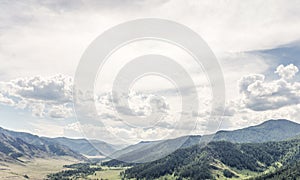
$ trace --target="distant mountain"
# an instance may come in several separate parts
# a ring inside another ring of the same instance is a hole
[[[213,136],[213,140],[216,141],[224,140],[225,141],[244,143],[249,142],[261,142],[276,141],[280,141],[284,140],[300,135],[300,124],[288,120],[282,119],[278,119],[280,120],[270,120],[263,122],[263,123],[256,126],[253,126],[237,130],[231,131],[219,131]]]
[[[48,141],[38,136],[28,133],[11,131],[6,129],[0,128],[0,153],[2,154],[3,160],[12,158],[16,160],[20,157],[25,157],[29,158],[38,157],[64,156],[69,156],[79,160],[87,161],[85,160],[89,160],[80,154],[61,144],[54,142]]]
[[[281,177],[276,174],[276,169],[278,169],[286,174],[293,179],[299,178],[299,174],[297,168],[299,164],[291,171],[287,168],[280,168],[283,167],[289,166],[295,162],[300,160],[300,142],[299,139],[277,142],[253,143],[249,143],[235,144],[230,142],[220,141],[214,141],[207,144],[207,146],[202,147],[197,145],[189,148],[179,149],[164,158],[148,163],[137,165],[125,171],[125,178],[150,179],[154,179],[158,178],[163,179],[227,179],[233,178],[238,179],[246,179],[266,173],[273,169],[275,173],[271,173],[268,177]]]
[[[113,153],[120,147],[112,145],[102,141],[96,140],[92,140],[88,141],[87,139],[72,139],[63,137],[53,138],[49,138],[43,137],[43,139],[44,139],[51,142],[62,144],[75,151],[82,154],[90,156],[103,156]]]
[[[100,156],[104,156],[112,153],[119,149],[123,148],[125,146],[117,145],[113,145],[102,141],[96,140],[92,140],[88,141],[87,139],[72,139],[64,137],[52,138],[45,137],[41,137],[29,133],[12,131],[4,129],[0,127],[0,135],[1,133],[14,139],[18,139],[22,140],[22,141],[34,146],[46,149],[50,149],[47,146],[51,145],[51,147],[60,149],[64,149],[64,151],[69,151],[77,154],[79,153],[80,155],[74,155],[78,157],[79,158],[84,156],[81,155],[94,156],[96,157]]]
[[[270,120],[266,121],[261,124],[254,126],[249,127],[242,129],[230,131],[218,131],[216,134],[200,136],[201,135],[188,136],[165,140],[157,141],[153,141],[141,142],[137,144],[129,146],[116,152],[111,156],[112,158],[126,162],[147,162],[152,160],[161,158],[171,153],[179,148],[185,148],[190,147],[197,144],[200,145],[211,140],[214,141],[227,141],[237,143],[265,142],[272,141],[280,141],[292,138],[300,134],[300,124],[288,120],[280,119],[278,120]]]
[[[194,145],[199,144],[200,140],[201,140],[201,136],[185,136],[174,139],[163,140],[157,141],[143,141],[137,144],[129,146],[114,153],[110,156],[111,158],[126,162],[131,162],[140,163],[152,161],[155,159],[159,159],[164,157],[169,154],[175,151],[176,149],[181,148],[189,147]]]
[[[48,153],[41,150],[33,145],[29,144],[18,138],[16,139],[6,135],[2,133],[0,133],[0,159],[1,161],[5,161],[12,162],[18,160],[18,158],[22,156],[25,157],[30,158],[34,156],[40,157],[45,155]]]

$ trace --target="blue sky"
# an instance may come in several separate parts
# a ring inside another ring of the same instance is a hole
[[[300,122],[298,94],[300,60],[300,5],[299,1],[251,1],[246,2],[232,1],[163,1],[56,1],[5,1],[0,2],[0,39],[0,117],[0,127],[29,132],[45,136],[59,136],[80,137],[85,136],[103,139],[114,143],[116,137],[133,142],[158,139],[170,132],[180,111],[179,99],[172,93],[164,93],[166,104],[162,106],[167,115],[161,127],[144,130],[125,127],[121,125],[118,116],[109,103],[111,99],[108,91],[115,74],[122,65],[137,54],[141,55],[148,52],[160,53],[177,58],[192,76],[198,87],[198,95],[201,101],[198,126],[193,132],[180,130],[181,135],[195,133],[199,134],[210,133],[207,127],[207,121],[210,109],[211,93],[204,71],[192,64],[189,56],[172,46],[152,42],[138,43],[122,49],[112,57],[99,78],[95,84],[97,90],[95,95],[99,115],[96,119],[103,120],[107,125],[106,129],[112,132],[115,137],[105,137],[96,133],[103,130],[103,127],[82,127],[77,121],[72,102],[73,77],[82,54],[89,44],[104,31],[120,23],[130,20],[150,17],[168,19],[185,25],[195,31],[205,40],[217,57],[222,67],[226,88],[226,106],[221,129],[235,129],[260,123],[268,119],[285,118]],[[154,93],[146,95],[135,93],[131,96],[133,109],[141,114],[147,114],[151,109],[147,103],[141,101],[144,97],[148,101],[157,92],[171,92],[172,84],[159,78],[152,77],[140,81],[135,85],[136,91],[149,88]],[[87,135],[87,131],[94,135]],[[217,130],[217,126],[211,129]]]

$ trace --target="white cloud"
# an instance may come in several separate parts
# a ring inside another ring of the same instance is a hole
[[[80,123],[78,122],[74,122],[76,123],[71,123],[66,125],[64,128],[66,130],[71,130],[76,132],[79,133],[81,132]]]
[[[96,2],[92,1],[88,3],[76,1],[51,2],[43,3],[36,1],[32,1],[28,3],[15,2],[1,3],[0,22],[1,40],[0,49],[0,79],[9,79],[24,76],[34,76],[38,74],[45,76],[56,73],[61,73],[71,75],[75,72],[76,66],[83,52],[93,39],[109,28],[125,21],[139,18],[150,17],[164,18],[177,21],[190,27],[202,36],[214,52],[236,52],[270,48],[300,39],[300,22],[298,21],[300,5],[298,1],[291,1],[287,2],[278,0],[261,2],[255,0],[250,2],[230,1],[211,1],[207,2],[201,1],[138,1]]]
[[[291,64],[287,66],[280,65],[278,66],[275,72],[276,73],[282,78],[288,80],[293,78],[299,70],[300,69],[296,68],[298,67],[292,64]]]
[[[252,74],[245,76],[241,78],[238,85],[240,92],[238,96],[227,101],[225,111],[225,115],[222,122],[221,129],[235,129],[242,128],[258,124],[270,119],[287,119],[296,121],[300,122],[299,120],[300,94],[300,82],[296,81],[296,69],[294,65],[283,66],[281,64],[279,67],[287,71],[291,68],[291,73],[294,78],[287,78],[280,77],[278,79],[268,80],[265,79],[271,79],[262,74]]]
[[[45,104],[41,103],[34,103],[26,105],[31,109],[33,115],[39,117],[44,117],[44,114]]]
[[[38,76],[29,78],[21,78],[9,81],[10,82],[0,82],[0,99],[2,104],[12,106],[21,109],[30,109],[33,115],[40,117],[48,116],[54,118],[66,118],[72,116],[72,110],[71,106],[72,100],[72,78],[62,75],[58,75],[50,77],[42,77]]]
[[[13,100],[6,97],[1,94],[0,95],[0,102],[1,104],[5,104],[10,106],[14,105],[14,101]]]
[[[241,94],[243,95],[243,102],[246,107],[255,111],[263,111],[273,109],[278,109],[287,106],[296,105],[300,103],[300,82],[291,82],[287,81],[294,77],[298,69],[297,67],[291,64],[292,65],[284,66],[282,65],[278,66],[276,73],[280,73],[281,77],[280,79],[271,81],[266,83],[264,75],[258,75],[260,74],[246,76],[241,79],[239,85]]]
[[[109,28],[125,21],[139,18],[152,17],[170,19],[186,25],[199,33],[221,60],[225,76],[228,101],[225,112],[226,118],[237,120],[231,126],[238,127],[250,121],[256,122],[273,117],[295,117],[299,99],[299,82],[291,82],[298,70],[294,65],[279,66],[276,71],[280,78],[267,83],[263,74],[269,66],[264,58],[248,53],[239,52],[252,50],[271,48],[300,39],[300,20],[300,3],[296,1],[283,1],[279,0],[263,1],[256,0],[247,2],[233,1],[158,1],[110,1],[103,1],[42,1],[31,1],[27,3],[16,2],[5,2],[0,4],[0,63],[0,103],[22,109],[28,109],[36,116],[41,117],[64,118],[73,116],[72,109],[72,81],[70,77],[75,72],[77,64],[84,50],[93,39]],[[119,125],[120,119],[110,106],[110,99],[103,99],[98,102],[100,108],[99,117],[111,121],[111,125]],[[120,108],[125,113],[143,116],[149,114],[151,110],[149,103],[140,102],[139,97],[135,97],[130,108]],[[203,122],[209,115],[209,104],[202,100],[200,117]],[[171,114],[161,128],[168,128],[174,124],[173,118],[179,114]],[[173,105],[156,101],[155,107],[164,111],[168,111],[167,105]],[[237,80],[244,76],[239,85],[240,93],[236,85]],[[120,134],[133,134],[120,128]],[[141,136],[146,137],[154,132],[150,130]],[[59,73],[66,75],[48,77],[48,75]],[[127,52],[121,58],[130,57],[131,52]],[[236,101],[232,100],[237,97],[241,93],[243,97]],[[84,94],[84,98],[90,99],[93,95]],[[257,75],[245,76],[245,74],[256,73]],[[208,96],[205,90],[201,95]],[[32,78],[25,78],[13,79],[26,76]],[[114,64],[113,68],[121,64]],[[147,84],[152,87],[152,82]],[[289,112],[288,116],[284,111]],[[111,78],[107,78],[110,83]]]
[[[31,126],[32,129],[28,132],[35,134],[42,135],[40,136],[55,137],[60,137],[64,136],[64,126],[61,125],[56,123],[55,121],[46,121],[43,119],[38,119],[37,121],[31,122],[27,122],[28,125],[32,125]]]
[[[300,102],[300,82],[294,82],[292,77],[295,77],[297,72],[295,65],[283,66],[280,65],[280,70],[284,75],[277,79],[268,82],[263,74],[254,74],[242,77],[239,83],[240,97],[235,99],[230,99],[226,104],[224,122],[223,127],[230,128],[234,128],[247,126],[255,124],[267,119],[276,118],[296,118]],[[146,116],[155,108],[167,114],[165,119],[152,128],[143,129],[126,126],[114,109],[112,103],[113,101],[110,93],[106,93],[95,96],[96,104],[98,115],[94,120],[104,122],[104,128],[101,123],[92,125],[87,122],[86,124],[73,123],[64,127],[63,131],[67,134],[79,137],[81,134],[80,128],[82,128],[85,135],[89,138],[96,138],[113,142],[119,141],[136,142],[143,140],[152,140],[159,139],[164,137],[174,130],[176,123],[177,112],[172,112],[166,98],[158,98],[151,94],[144,94],[133,92],[127,96],[130,106],[125,108],[130,111],[130,116]],[[49,77],[43,77],[21,78],[7,82],[0,82],[0,103],[22,109],[29,109],[33,115],[40,117],[63,118],[74,116],[72,106],[72,77],[60,75]],[[215,132],[216,128],[211,129],[208,120],[210,115],[209,108],[210,101],[209,98],[202,104],[204,105],[199,114],[195,115],[199,117],[200,123],[197,130],[183,129],[178,130],[178,135],[194,133],[210,133],[210,129]],[[88,93],[80,95],[86,101],[90,101],[93,95]],[[129,113],[121,108],[120,113]],[[292,71],[288,76],[286,71]],[[187,119],[186,123],[193,123]],[[108,132],[112,134],[103,136]],[[113,100],[118,103],[118,98]],[[97,133],[101,128],[101,134]],[[85,108],[90,109],[84,105]]]
[[[48,115],[52,118],[64,118],[73,116],[73,112],[72,108],[68,107],[69,106],[71,105],[65,104],[63,105],[53,105],[48,111]]]

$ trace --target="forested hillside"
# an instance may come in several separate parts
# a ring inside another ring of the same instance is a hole
[[[248,127],[241,129],[230,131],[219,131],[214,134],[201,136],[199,135],[184,136],[179,138],[156,141],[152,141],[142,142],[129,146],[114,153],[110,156],[116,159],[121,160],[125,162],[135,162],[135,163],[152,161],[154,159],[159,159],[171,153],[176,149],[181,148],[185,148],[205,143],[209,141],[227,141],[235,143],[254,143],[274,141],[281,141],[285,140],[290,139],[300,134],[300,124],[288,120],[282,119],[277,120],[269,120],[255,126]]]
[[[125,171],[125,177],[130,178],[142,178],[151,179],[166,176],[171,176],[174,178],[210,179],[229,178],[237,178],[242,179],[260,175],[264,172],[274,172],[278,170],[282,172],[288,173],[291,168],[284,168],[300,159],[300,140],[298,139],[279,142],[255,143],[236,144],[223,141],[209,143],[206,147],[202,148],[198,145],[184,149],[180,149],[162,159],[149,163],[141,164]]]

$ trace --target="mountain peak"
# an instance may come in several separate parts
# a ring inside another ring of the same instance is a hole
[[[300,134],[300,124],[297,123],[289,120],[283,119],[272,119],[264,122],[258,125],[252,126],[246,128],[230,131],[220,131],[215,134],[214,139],[215,140],[223,140],[227,141],[243,143],[248,142],[259,142],[276,141],[280,141],[288,139],[296,136]]]
[[[290,120],[284,119],[272,119],[265,121],[261,124],[270,123],[286,123],[299,124],[295,122]]]
[[[300,124],[296,123],[296,122],[285,119],[270,119],[272,120],[268,120],[256,126],[251,126],[253,127],[257,127],[257,128],[261,127],[269,129],[280,128],[296,127],[300,127]],[[249,128],[251,128],[250,126]]]

